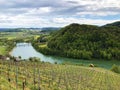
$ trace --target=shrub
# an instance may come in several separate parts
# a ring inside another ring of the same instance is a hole
[[[95,67],[94,64],[90,64],[89,67]]]
[[[39,90],[38,87],[33,86],[32,85],[30,89],[33,90]]]
[[[54,64],[57,64],[57,62],[54,62]]]
[[[30,56],[29,61],[34,62],[40,62],[40,58],[35,57],[31,57]]]
[[[84,66],[84,64],[80,63],[82,64],[74,64],[77,66]]]
[[[120,73],[120,66],[118,66],[114,64],[111,69],[111,71],[115,72],[116,73]]]

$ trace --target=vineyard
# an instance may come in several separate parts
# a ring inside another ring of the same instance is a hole
[[[0,60],[0,90],[120,90],[120,75],[112,72],[111,71],[100,68],[91,67],[87,67],[71,65],[63,65],[53,64],[41,62],[37,62],[23,61],[19,62],[7,61]]]

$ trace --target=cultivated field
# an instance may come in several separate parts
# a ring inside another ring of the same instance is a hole
[[[87,67],[71,65],[62,65],[52,64],[41,62],[36,62],[38,63],[28,61],[16,62],[8,61],[4,61],[0,60],[0,77],[1,75],[0,82],[0,90],[119,90],[120,88],[120,75],[104,69],[100,68],[91,67]]]

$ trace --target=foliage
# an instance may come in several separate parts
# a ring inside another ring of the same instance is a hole
[[[114,64],[111,69],[111,71],[115,72],[116,73],[120,73],[120,66],[118,66]]]
[[[115,22],[110,24],[105,25],[105,27],[110,26],[120,27],[120,21]]]
[[[46,47],[38,47],[36,43],[33,44],[34,47],[40,51],[45,54],[52,55],[56,55],[68,57],[72,58],[89,59],[95,58],[98,59],[104,59],[109,60],[113,59],[120,60],[120,29],[119,27],[109,26],[98,27],[98,26],[87,25],[71,24],[61,29],[61,30],[54,34],[53,33],[50,39],[49,39]]]
[[[31,57],[30,56],[29,61],[34,62],[40,62],[40,58],[35,57]]]
[[[2,39],[0,39],[0,54],[3,55],[8,55],[11,50],[12,50],[15,45],[14,42],[14,40]]]

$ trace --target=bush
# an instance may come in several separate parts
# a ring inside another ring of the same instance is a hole
[[[89,67],[95,67],[94,64],[90,64]]]
[[[82,64],[74,64],[77,66],[84,66],[84,64],[80,63]]]
[[[31,88],[29,89],[34,90],[39,90],[38,87],[31,86]]]
[[[35,57],[31,57],[30,56],[29,61],[34,62],[40,62],[40,58]]]
[[[120,66],[118,66],[114,64],[111,69],[111,71],[115,72],[116,73],[120,73]]]
[[[57,62],[54,62],[54,64],[57,64]]]

